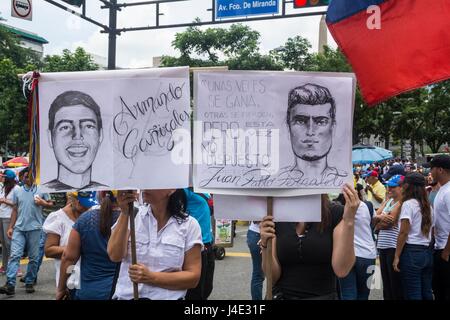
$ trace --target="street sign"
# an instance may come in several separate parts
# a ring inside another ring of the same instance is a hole
[[[14,17],[22,19],[31,21],[32,19],[32,0],[12,0],[11,5],[11,16]]]
[[[250,16],[266,14],[275,14],[279,12],[279,0],[216,0],[216,18],[221,19],[233,18],[237,17],[246,16]]]

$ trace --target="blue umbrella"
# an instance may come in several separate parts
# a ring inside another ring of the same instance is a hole
[[[392,151],[384,149],[379,147],[364,145],[354,145],[352,152],[352,164],[369,164],[385,160],[392,159],[393,155]]]

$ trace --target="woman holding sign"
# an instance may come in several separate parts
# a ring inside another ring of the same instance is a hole
[[[186,203],[184,190],[166,189],[164,190],[144,190],[142,194],[144,203],[149,205],[141,206],[135,217],[137,264],[131,264],[130,232],[128,227],[129,203],[133,203],[136,199],[136,195],[125,191],[119,191],[118,202],[121,209],[121,214],[117,222],[113,227],[111,237],[108,243],[108,253],[111,260],[117,262],[122,262],[113,299],[126,300],[133,299],[133,282],[138,284],[139,295],[140,299],[165,300],[179,300],[184,299],[187,289],[195,288],[200,278],[201,270],[201,255],[202,243],[201,230],[197,221],[185,213]]]
[[[322,217],[320,223],[306,223],[274,222],[272,216],[266,216],[261,223],[261,237],[260,246],[262,250],[263,262],[267,253],[267,240],[273,239],[272,254],[273,300],[295,300],[299,299],[330,300],[337,299],[336,284],[336,276],[345,278],[355,263],[354,243],[354,233],[355,215],[360,202],[357,192],[351,186],[347,185],[342,189],[346,202],[345,207],[336,203],[331,203],[326,195],[322,195]],[[263,263],[263,271],[267,270]]]

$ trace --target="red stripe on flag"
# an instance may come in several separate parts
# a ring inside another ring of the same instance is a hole
[[[347,57],[355,72],[365,99],[369,104],[373,105],[403,92],[418,88],[432,83],[450,78],[450,0],[436,0],[432,1],[414,0],[391,0],[380,5],[381,11],[381,29],[370,30],[367,26],[367,22],[372,13],[362,12],[329,26],[330,31],[341,49]]]

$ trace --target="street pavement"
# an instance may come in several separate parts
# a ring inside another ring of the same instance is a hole
[[[214,282],[214,288],[210,298],[212,300],[251,300],[250,285],[252,268],[250,254],[246,242],[247,227],[238,225],[236,231],[236,236],[234,240],[234,246],[231,248],[226,248],[226,254],[224,260],[216,260]],[[23,283],[19,282],[19,278],[17,278],[16,292],[15,296],[0,295],[0,300],[53,300],[55,295],[55,273],[53,261],[50,259],[44,261],[39,272],[37,284],[35,287],[36,292],[32,294],[27,294]],[[370,300],[382,300],[382,292],[379,279],[376,279],[377,289],[371,291]],[[0,275],[0,285],[4,284],[6,280],[5,275]],[[22,265],[21,270],[25,273],[26,269],[26,265]]]

